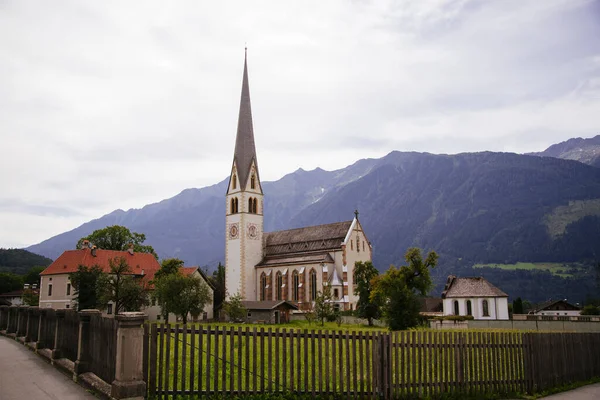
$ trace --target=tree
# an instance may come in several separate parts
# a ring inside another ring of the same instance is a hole
[[[371,300],[371,294],[373,287],[372,282],[379,274],[377,270],[370,261],[365,262],[357,261],[354,268],[354,282],[357,288],[356,293],[360,296],[356,306],[356,310],[359,317],[367,319],[369,326],[373,326],[373,319],[379,318],[380,314],[379,308],[377,303]]]
[[[184,266],[184,261],[180,259],[176,258],[170,258],[162,260],[160,269],[155,273],[154,279],[157,280],[164,276],[168,275],[173,274],[179,273],[180,269]]]
[[[217,269],[213,273],[211,279],[213,286],[215,287],[214,292],[214,307],[221,305],[225,299],[225,267],[219,262]]]
[[[397,268],[392,265],[386,273],[374,279],[371,300],[379,305],[382,315],[390,330],[401,330],[418,325],[420,305],[418,295],[425,296],[432,285],[429,269],[434,268],[437,263],[438,255],[431,251],[423,261],[420,249],[416,248],[409,248],[405,255],[408,265]]]
[[[158,257],[152,246],[142,244],[146,239],[145,234],[133,232],[123,226],[116,225],[96,230],[91,234],[80,239],[77,243],[77,247],[78,249],[82,248],[84,240],[87,240],[99,249],[124,251],[128,250],[130,244],[133,244],[133,250],[136,252],[151,253],[158,259]]]
[[[316,319],[320,320],[323,327],[325,320],[335,320],[335,310],[332,302],[333,298],[331,292],[331,287],[328,285],[324,287],[322,292],[318,292],[314,302],[313,311],[315,315]]]
[[[581,315],[600,315],[600,307],[595,306],[591,304],[587,304],[589,305],[584,306],[580,314]]]
[[[184,324],[187,323],[188,314],[197,317],[203,310],[206,305],[211,303],[210,291],[207,285],[200,279],[190,276],[185,276],[179,273],[173,273],[163,276],[155,282],[155,290],[156,296],[160,299],[163,312],[170,313],[174,313],[182,319]]]
[[[125,311],[138,311],[149,303],[147,290],[144,286],[139,277],[135,277],[132,273],[131,269],[124,257],[117,257],[108,260],[110,269],[108,274],[101,274],[97,282],[97,289],[98,305],[105,308],[111,301],[114,305],[115,309],[115,314]]]
[[[23,286],[23,280],[21,276],[12,273],[6,272],[0,272],[0,294],[7,293],[12,291],[21,289]]]
[[[40,282],[40,273],[46,269],[46,267],[40,266],[34,266],[36,267],[32,267],[24,276],[23,279],[24,283],[32,285],[35,284],[39,286]]]
[[[521,298],[519,297],[513,301],[513,310],[512,308],[513,314],[523,314],[524,312],[523,306],[523,302]]]
[[[229,299],[224,301],[223,306],[224,311],[232,322],[242,322],[246,320],[247,314],[247,310],[242,303],[243,299],[241,294],[237,293],[234,295],[229,297]]]
[[[80,311],[84,309],[95,309],[99,307],[98,302],[98,290],[97,286],[99,278],[103,273],[102,269],[96,265],[90,267],[79,265],[77,272],[69,274],[71,284],[74,291],[74,298],[75,306],[74,308]]]
[[[23,303],[28,306],[39,306],[39,294],[35,292],[31,289],[26,289],[23,293]]]

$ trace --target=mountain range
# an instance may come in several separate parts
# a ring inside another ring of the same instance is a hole
[[[442,282],[447,274],[476,263],[549,262],[576,262],[596,259],[597,244],[600,238],[600,175],[599,162],[600,136],[590,139],[574,139],[552,146],[543,152],[524,155],[488,152],[447,155],[395,151],[379,159],[363,159],[345,168],[334,171],[300,169],[274,182],[263,182],[265,197],[265,230],[269,231],[352,219],[354,209],[359,209],[361,222],[374,248],[374,264],[383,271],[391,264],[402,264],[404,251],[411,246],[437,251],[440,256],[439,266],[434,273],[436,283]],[[224,260],[225,218],[225,195],[227,179],[217,184],[199,189],[188,189],[173,197],[140,209],[118,210],[28,248],[32,252],[54,258],[67,249],[72,249],[80,238],[99,228],[117,224],[145,234],[161,258],[179,257],[189,265],[214,265]]]

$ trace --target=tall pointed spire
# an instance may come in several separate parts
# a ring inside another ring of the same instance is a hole
[[[243,77],[240,106],[237,132],[234,157],[234,162],[237,167],[237,171],[241,188],[245,190],[248,180],[253,160],[258,174],[258,170],[254,138],[248,78],[247,61],[247,48],[245,48],[245,55]]]

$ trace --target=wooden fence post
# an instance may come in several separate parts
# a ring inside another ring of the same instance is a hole
[[[77,376],[89,371],[90,361],[90,321],[92,316],[101,314],[100,310],[87,309],[79,312],[79,330],[77,352],[77,359],[74,364],[74,372],[73,379],[77,382]]]
[[[51,356],[51,362],[54,363],[54,361],[61,358],[61,353],[60,348],[62,341],[62,337],[64,334],[64,323],[66,311],[65,309],[58,309],[55,311],[56,319],[54,337],[54,343]]]
[[[465,387],[464,372],[464,346],[465,342],[464,333],[460,332],[458,334],[458,339],[455,345],[455,357],[456,373],[457,381],[459,392],[463,392]]]
[[[114,399],[143,399],[146,394],[146,384],[143,374],[143,350],[144,330],[143,325],[148,316],[141,312],[126,312],[115,316],[118,323],[117,331],[116,366],[115,380],[112,382],[111,395]]]

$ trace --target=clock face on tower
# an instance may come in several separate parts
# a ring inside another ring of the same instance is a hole
[[[239,227],[238,223],[234,223],[232,224],[231,225],[230,223],[228,235],[229,233],[229,239],[238,239],[239,237]]]
[[[257,239],[258,237],[258,229],[255,224],[253,224],[249,223],[247,226],[247,237],[251,239]]]

